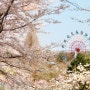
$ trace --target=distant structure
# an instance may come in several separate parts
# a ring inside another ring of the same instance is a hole
[[[87,33],[82,32],[84,31],[78,32],[77,29],[75,33],[71,32],[71,35],[67,35],[67,38],[64,40],[62,45],[61,45],[65,53],[65,58],[67,58],[67,54],[70,54],[72,58],[76,58],[76,57],[79,52],[85,54],[87,54],[85,53],[89,50],[87,49],[90,49],[89,44],[90,40],[89,42],[90,38]]]

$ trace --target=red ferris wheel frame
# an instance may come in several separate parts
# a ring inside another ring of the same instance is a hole
[[[86,53],[86,46],[84,42],[82,41],[77,40],[73,41],[70,45],[69,50],[70,48],[70,52],[76,52],[74,51],[78,52],[81,52]]]

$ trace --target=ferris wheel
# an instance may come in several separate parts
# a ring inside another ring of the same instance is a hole
[[[71,34],[69,35],[67,35],[66,39],[63,41],[61,47],[63,48],[64,52],[73,53],[75,54],[76,53],[80,52],[86,54],[87,51],[89,51],[90,47],[89,41],[90,43],[90,38],[87,33],[85,33],[82,31],[78,32],[77,29],[75,33],[71,32]]]

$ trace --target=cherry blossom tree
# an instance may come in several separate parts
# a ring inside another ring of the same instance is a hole
[[[37,61],[41,59],[41,48],[39,44],[38,38],[36,34],[38,32],[43,32],[41,29],[42,24],[43,26],[43,22],[55,23],[59,23],[59,21],[51,18],[46,19],[42,18],[45,16],[49,16],[53,14],[59,14],[69,6],[62,4],[58,5],[60,6],[55,6],[54,8],[53,3],[55,3],[50,1],[50,0],[0,0],[0,71],[2,74],[1,79],[0,79],[4,84],[9,83],[13,88],[14,83],[18,84],[18,85],[23,83],[28,85],[30,83],[29,80],[27,80],[30,76],[29,74],[30,72],[37,69],[40,68],[43,63],[44,62],[42,62]],[[29,72],[29,73],[26,73],[26,71]],[[25,74],[25,76],[24,74],[23,76],[24,72]],[[38,68],[37,66],[38,64]],[[24,81],[25,80],[27,81]]]

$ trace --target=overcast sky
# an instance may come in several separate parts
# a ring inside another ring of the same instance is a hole
[[[89,37],[90,35],[90,23],[85,23],[87,22],[81,23],[82,22],[77,22],[77,20],[73,20],[70,18],[74,18],[82,20],[86,20],[90,18],[90,12],[84,11],[74,10],[72,9],[76,9],[75,7],[71,5],[70,8],[67,9],[59,15],[54,15],[50,16],[55,18],[54,19],[56,18],[57,19],[62,22],[58,24],[47,24],[45,27],[41,28],[45,31],[50,32],[50,34],[38,34],[39,38],[39,39],[41,46],[49,45],[50,43],[55,42],[59,43],[63,42],[64,39],[66,39],[66,36],[71,34],[71,32],[75,33],[77,29],[79,32],[82,31],[85,33],[88,33]],[[90,9],[90,0],[71,0],[69,1],[77,3],[81,7]]]

